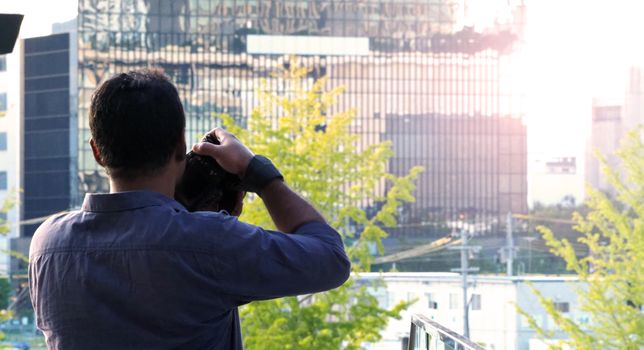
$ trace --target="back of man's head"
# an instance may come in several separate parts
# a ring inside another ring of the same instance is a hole
[[[114,76],[99,86],[92,98],[89,115],[89,121],[92,138],[99,154],[98,161],[103,165],[110,176],[117,178],[133,178],[153,175],[174,157],[183,157],[185,150],[179,147],[183,141],[183,135],[185,127],[185,114],[176,88],[160,70],[151,69],[119,74]]]

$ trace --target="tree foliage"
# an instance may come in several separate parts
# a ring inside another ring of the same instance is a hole
[[[7,310],[12,289],[8,278],[0,278],[0,324],[8,320],[13,316],[11,311]],[[4,213],[5,217],[8,212],[15,204],[16,200],[14,195],[10,194],[5,197],[0,206],[0,213]],[[4,218],[0,218],[0,235],[7,235],[10,231],[10,226],[8,221]],[[0,331],[0,340],[5,339],[5,334]],[[5,253],[7,252],[1,249],[0,253]],[[1,344],[0,348],[2,348]]]
[[[15,206],[17,201],[17,197],[16,193],[10,192],[2,201],[0,205],[0,213],[2,213],[4,217],[0,218],[0,235],[7,235],[10,231],[10,226],[5,217],[10,210]]]
[[[334,113],[332,106],[343,89],[339,87],[325,89],[326,78],[315,80],[307,77],[308,69],[292,63],[288,69],[278,72],[274,78],[282,82],[286,92],[279,95],[259,89],[260,103],[250,116],[245,127],[238,125],[230,116],[222,116],[224,125],[257,153],[269,157],[281,170],[290,186],[316,206],[350,245],[346,250],[353,263],[352,268],[354,274],[369,270],[372,259],[370,248],[375,247],[382,254],[382,239],[387,236],[384,227],[395,225],[397,213],[402,202],[413,202],[414,180],[423,169],[414,166],[406,176],[397,177],[387,172],[387,161],[393,154],[391,142],[384,142],[358,148],[358,136],[349,132],[356,112],[352,110]],[[360,349],[365,342],[374,342],[380,339],[380,333],[390,317],[396,317],[410,304],[402,302],[390,309],[381,309],[376,298],[368,292],[367,285],[358,283],[353,276],[340,288],[319,294],[251,303],[241,309],[242,327],[245,345],[248,349]],[[266,227],[273,227],[270,217],[259,198],[251,196],[245,205],[242,220]],[[380,209],[373,215],[368,215],[364,207],[377,204]],[[380,193],[376,190],[379,186],[388,190]]]
[[[582,235],[577,241],[586,246],[589,253],[581,258],[577,256],[570,241],[556,238],[552,230],[545,227],[539,229],[552,252],[564,260],[568,270],[577,274],[582,285],[578,291],[580,310],[590,315],[590,324],[581,325],[555,309],[553,301],[545,298],[537,292],[540,302],[561,330],[567,334],[570,339],[560,340],[552,348],[561,348],[565,343],[577,349],[644,349],[644,315],[642,307],[644,303],[644,142],[644,128],[640,127],[628,134],[617,154],[621,161],[624,172],[610,168],[600,155],[604,172],[617,194],[613,200],[600,191],[589,188],[589,197],[587,201],[588,213],[582,216],[578,213],[573,214],[573,219],[576,223],[575,229]],[[554,338],[554,332],[538,326],[534,319],[524,312],[532,327],[544,338]]]

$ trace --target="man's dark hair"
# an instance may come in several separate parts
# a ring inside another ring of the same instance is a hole
[[[181,180],[177,184],[174,198],[190,211],[219,211],[224,210],[231,214],[235,211],[241,192],[241,184],[238,176],[226,171],[211,157],[197,154],[191,151],[186,155],[186,167]],[[203,141],[215,144],[220,144],[218,139],[212,134],[205,136]]]
[[[183,157],[185,150],[177,151],[177,147],[182,139],[185,127],[185,114],[177,90],[160,69],[146,69],[116,75],[101,84],[93,94],[89,114],[89,122],[92,137],[99,151],[102,164],[111,176],[119,178],[131,178],[150,175],[164,166],[173,157]]]

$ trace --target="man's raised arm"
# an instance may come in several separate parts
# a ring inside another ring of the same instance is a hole
[[[326,223],[321,214],[309,203],[288,187],[282,180],[282,176],[269,160],[261,156],[256,156],[233,135],[221,129],[214,129],[211,133],[216,135],[221,145],[201,142],[192,148],[195,153],[213,157],[224,170],[236,174],[241,178],[242,186],[249,191],[258,193],[263,200],[278,230],[289,234],[265,230],[259,227],[239,222],[234,218],[230,218],[236,234],[226,239],[227,244],[231,249],[221,251],[219,258],[237,265],[230,275],[219,275],[217,279],[225,282],[218,286],[231,295],[237,296],[240,303],[253,300],[319,292],[338,287],[348,279],[352,266],[346,255],[340,235]]]
[[[286,233],[292,233],[303,224],[313,222],[325,223],[323,216],[309,203],[288,187],[282,180],[281,176],[268,160],[258,158],[232,134],[220,128],[216,128],[209,134],[213,134],[219,139],[220,145],[203,142],[192,147],[195,153],[212,157],[227,171],[237,175],[244,181],[253,181],[247,185],[254,188],[265,204],[277,229]],[[253,171],[253,174],[247,174],[246,171]],[[266,169],[272,167],[274,169]]]

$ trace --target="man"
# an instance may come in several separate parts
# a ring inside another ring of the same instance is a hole
[[[289,189],[274,166],[265,158],[255,155],[231,134],[221,129],[211,131],[221,144],[199,143],[192,148],[195,153],[212,157],[227,171],[238,175],[246,190],[255,191],[263,200],[279,232],[270,231],[238,221],[236,217],[214,212],[189,212],[172,198],[185,167],[184,112],[176,89],[161,72],[150,70],[117,75],[102,84],[93,95],[90,110],[91,147],[96,161],[105,168],[110,180],[110,194],[87,194],[80,210],[54,216],[41,225],[33,237],[30,250],[29,279],[38,328],[43,331],[50,349],[242,349],[237,307],[250,301],[323,291],[340,286],[348,277],[351,268],[338,234],[311,205]]]

